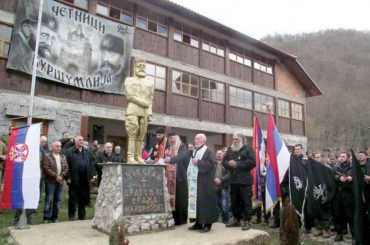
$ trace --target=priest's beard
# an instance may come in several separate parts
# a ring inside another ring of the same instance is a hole
[[[232,151],[239,151],[242,147],[243,146],[241,142],[237,144],[233,143],[231,146]]]

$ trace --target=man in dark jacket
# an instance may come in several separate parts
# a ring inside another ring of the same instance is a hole
[[[100,152],[98,155],[95,166],[97,174],[97,183],[99,187],[102,179],[102,172],[103,166],[99,163],[116,162],[120,162],[118,157],[111,151],[113,151],[113,147],[112,143],[108,142],[106,143],[105,143],[103,152]]]
[[[62,134],[62,139],[60,139],[60,141],[62,145],[62,149],[61,153],[65,155],[66,155],[66,154],[68,150],[69,149],[74,146],[74,144],[73,139],[72,139],[67,131],[64,131]]]
[[[189,162],[188,154],[186,146],[182,143],[180,137],[175,133],[168,134],[170,148],[169,149],[169,156],[164,159],[167,164],[171,164],[171,166],[167,166],[166,171],[167,171],[166,175],[169,175],[168,171],[171,171],[173,168],[176,172],[175,176],[175,200],[174,205],[171,203],[172,206],[174,206],[173,214],[175,225],[187,224],[188,191],[187,178],[187,170]],[[167,184],[170,184],[168,180]]]
[[[251,171],[255,166],[255,151],[244,142],[244,136],[241,134],[233,134],[233,145],[228,149],[226,154],[223,159],[223,165],[229,172],[228,177],[224,178],[230,181],[231,208],[233,215],[233,219],[225,227],[233,227],[240,226],[240,221],[242,218],[242,230],[247,230],[251,228],[250,221],[252,213],[252,191],[253,179]]]
[[[216,161],[216,170],[215,175],[216,191],[217,201],[218,201],[217,205],[221,214],[223,223],[225,224],[229,223],[230,203],[230,187],[228,181],[226,181],[222,182],[221,179],[228,174],[228,172],[224,166],[223,167],[222,162],[224,155],[224,154],[222,150],[218,150],[215,155]]]
[[[75,146],[71,148],[67,151],[66,157],[69,169],[69,173],[67,183],[69,185],[69,189],[68,212],[69,220],[75,220],[76,204],[78,207],[78,218],[82,220],[86,219],[86,213],[85,206],[88,206],[90,203],[90,182],[93,175],[93,171],[92,160],[88,151],[84,147],[84,141],[82,136],[78,136],[74,138]]]
[[[123,156],[121,151],[121,147],[118,145],[117,144],[114,148],[114,154],[117,159],[117,163],[118,162],[124,163],[125,161],[125,160]]]
[[[335,185],[333,203],[333,217],[334,227],[337,234],[334,241],[343,241],[343,232],[347,227],[347,222],[348,224],[353,238],[354,236],[353,222],[354,210],[354,206],[352,188],[352,166],[349,160],[349,153],[343,152],[339,154],[339,163],[334,167],[335,175]]]
[[[217,209],[214,178],[215,174],[215,161],[214,154],[206,145],[206,136],[203,134],[197,134],[195,137],[195,151],[189,163],[187,174],[189,194],[188,213],[190,219],[195,220],[195,224],[188,229],[191,230],[200,230],[202,233],[211,231],[212,223],[217,222],[218,218]]]
[[[60,141],[53,141],[51,152],[45,154],[43,158],[43,171],[45,179],[45,194],[44,217],[44,222],[47,223],[54,222],[58,222],[58,214],[62,199],[62,195],[63,185],[64,180],[67,176],[68,172],[68,165],[65,157],[61,152],[61,145]]]
[[[44,185],[44,174],[42,170],[43,168],[43,159],[46,154],[50,152],[47,141],[48,141],[46,136],[42,135],[40,138],[40,168],[41,172],[40,179],[40,201],[41,199],[42,192]]]

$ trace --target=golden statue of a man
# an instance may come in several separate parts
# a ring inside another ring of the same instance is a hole
[[[127,163],[143,163],[144,161],[141,157],[142,150],[140,148],[146,134],[148,122],[151,122],[152,112],[152,104],[154,93],[154,82],[146,78],[146,73],[145,69],[146,65],[146,61],[138,59],[135,66],[135,77],[128,77],[125,81],[125,88],[128,106],[127,106],[125,126],[128,138],[127,157]]]

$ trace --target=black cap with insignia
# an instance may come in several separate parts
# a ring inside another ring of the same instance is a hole
[[[103,50],[107,50],[113,52],[118,53],[122,55],[124,54],[124,44],[122,39],[111,34],[106,34],[102,39],[101,41],[100,48],[103,52]]]

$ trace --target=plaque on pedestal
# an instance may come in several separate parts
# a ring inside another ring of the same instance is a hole
[[[104,232],[109,233],[113,225],[118,222],[125,224],[126,234],[135,234],[170,229],[174,227],[174,223],[169,202],[169,196],[167,188],[164,166],[160,165],[134,164],[110,163],[104,163],[102,181],[100,185],[95,207],[95,215],[93,221],[93,227],[98,229]]]

